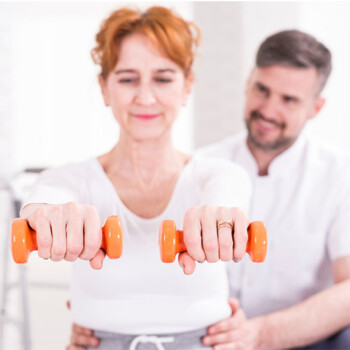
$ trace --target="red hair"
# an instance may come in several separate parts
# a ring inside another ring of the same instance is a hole
[[[96,36],[97,45],[93,49],[91,53],[94,63],[101,66],[101,75],[105,80],[115,66],[119,58],[121,41],[127,36],[136,33],[142,34],[149,38],[158,50],[182,68],[185,76],[187,77],[191,70],[194,57],[195,46],[198,46],[200,35],[200,29],[194,24],[186,21],[172,12],[171,10],[163,7],[151,7],[143,13],[139,11],[126,8],[119,9],[111,13],[109,17],[102,22],[100,29]]]

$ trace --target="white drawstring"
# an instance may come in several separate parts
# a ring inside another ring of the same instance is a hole
[[[136,350],[137,345],[141,343],[152,343],[156,345],[157,350],[165,350],[162,343],[170,343],[174,341],[174,337],[163,337],[151,336],[142,335],[135,337],[130,345],[130,346],[129,350]]]

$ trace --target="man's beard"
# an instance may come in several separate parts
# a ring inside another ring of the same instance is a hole
[[[275,121],[265,118],[261,113],[255,110],[250,113],[250,116],[248,120],[245,120],[248,132],[248,141],[254,146],[262,150],[269,151],[275,151],[286,148],[294,142],[295,138],[283,136],[283,131],[287,125],[284,123],[279,123]],[[254,136],[251,128],[251,124],[254,120],[258,120],[258,119],[269,122],[275,125],[280,128],[281,132],[280,136],[274,141],[266,142],[260,141],[258,136]]]

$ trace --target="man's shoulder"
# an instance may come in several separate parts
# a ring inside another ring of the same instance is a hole
[[[208,157],[222,158],[223,159],[234,160],[233,155],[237,153],[237,152],[244,144],[246,139],[246,135],[245,131],[240,133],[229,137],[227,137],[222,140],[216,142],[209,145],[204,146],[196,150],[195,154]]]
[[[308,138],[306,143],[309,154],[311,159],[316,163],[323,164],[328,167],[332,167],[336,171],[347,168],[350,168],[350,154],[349,150],[334,145],[326,144],[315,138]]]

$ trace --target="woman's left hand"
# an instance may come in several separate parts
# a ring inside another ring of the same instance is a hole
[[[232,207],[218,207],[207,205],[204,206],[193,207],[186,211],[184,220],[183,231],[184,241],[187,251],[179,255],[179,264],[183,269],[185,274],[191,274],[195,271],[196,261],[200,262],[209,261],[207,262],[228,261],[233,260],[237,262],[241,260],[245,254],[248,237],[247,229],[249,225],[249,220],[245,213],[238,208]]]

